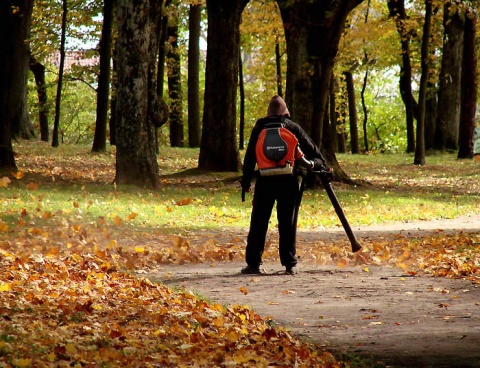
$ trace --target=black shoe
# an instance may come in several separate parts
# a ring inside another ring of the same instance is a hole
[[[288,275],[293,275],[297,274],[297,270],[295,266],[291,267],[287,267],[285,273]]]
[[[246,267],[241,269],[241,273],[244,274],[262,274],[260,267],[246,266]]]

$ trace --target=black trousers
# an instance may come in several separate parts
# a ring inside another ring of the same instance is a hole
[[[296,250],[296,239],[298,214],[304,188],[304,185],[301,177],[294,175],[281,176],[259,177],[256,182],[254,193],[249,233],[247,238],[246,257],[246,262],[249,266],[256,267],[262,265],[262,256],[264,251],[268,226],[269,222],[275,202],[277,203],[277,215],[279,234],[279,252],[281,264],[288,268],[297,265]]]

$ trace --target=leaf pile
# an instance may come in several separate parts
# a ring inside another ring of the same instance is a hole
[[[244,259],[244,242],[238,234],[190,234],[186,236],[175,236],[158,233],[128,232],[99,220],[96,224],[73,225],[67,221],[60,222],[51,218],[51,227],[35,228],[23,223],[13,230],[3,227],[0,233],[0,361],[5,366],[19,367],[98,366],[163,366],[167,367],[196,366],[285,366],[336,367],[342,366],[332,355],[294,338],[287,331],[271,327],[268,320],[261,318],[245,306],[223,306],[206,302],[188,291],[173,291],[164,286],[151,283],[148,279],[134,277],[130,271],[150,272],[163,263],[214,262]],[[480,282],[480,239],[478,235],[459,233],[453,235],[445,234],[413,239],[398,235],[391,238],[360,239],[364,248],[360,254],[351,254],[345,241],[329,244],[314,242],[299,245],[299,254],[302,261],[318,264],[334,264],[341,268],[350,265],[388,265],[400,267],[412,274],[423,271],[436,276],[468,278]],[[266,260],[278,261],[273,240],[265,252]]]
[[[437,232],[439,233],[422,237],[410,237],[400,234],[385,236],[359,239],[363,249],[357,253],[351,253],[351,246],[347,239],[343,239],[326,242],[316,240],[314,235],[300,234],[297,252],[300,262],[318,265],[334,265],[341,268],[356,265],[362,265],[391,266],[400,268],[413,275],[422,272],[438,277],[461,278],[467,279],[480,283],[480,233],[469,233],[463,232],[449,233]],[[143,240],[147,245],[143,249],[146,253],[142,264],[146,272],[150,269],[155,268],[155,262],[178,263],[210,263],[230,261],[244,261],[245,235],[223,233],[217,233],[200,235],[191,234],[187,236],[170,236],[170,240],[166,242],[159,254],[153,240],[148,240],[143,235]],[[269,236],[263,257],[265,262],[279,262],[277,245],[279,236],[273,231]]]
[[[391,237],[371,238],[360,239],[363,248],[360,252],[353,254],[349,252],[348,244],[336,244],[328,246],[322,243],[313,244],[309,254],[303,254],[306,259],[315,259],[315,264],[334,264],[339,267],[345,267],[349,265],[387,265],[400,268],[413,275],[422,272],[438,277],[461,278],[468,279],[480,283],[480,234],[459,232],[451,234],[439,234],[422,237],[410,238],[404,235],[395,235]],[[322,251],[312,249],[323,247]]]
[[[162,252],[162,244],[154,251],[139,243],[123,247],[111,238],[108,229],[95,225],[74,226],[67,223],[56,223],[56,228],[24,228],[0,233],[0,366],[13,367],[96,367],[107,366],[140,367],[225,366],[256,367],[279,366],[340,367],[340,363],[328,352],[318,350],[312,345],[299,341],[284,330],[271,327],[267,319],[263,319],[245,306],[223,306],[206,302],[188,291],[173,291],[164,286],[151,283],[148,279],[136,277],[127,272],[129,266],[147,266],[164,254],[166,260],[171,259],[176,252],[181,260],[186,244],[177,241],[165,246],[166,252]]]

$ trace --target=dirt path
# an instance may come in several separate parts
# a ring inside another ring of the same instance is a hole
[[[402,270],[388,267],[369,267],[367,273],[364,267],[301,266],[297,275],[289,276],[281,274],[282,269],[279,264],[263,264],[268,275],[256,276],[245,276],[238,272],[244,263],[221,263],[214,266],[203,264],[191,264],[183,266],[164,266],[159,273],[149,276],[168,285],[185,287],[220,303],[248,305],[263,317],[271,317],[274,322],[300,335],[326,346],[329,350],[371,357],[379,364],[394,367],[480,367],[480,286],[469,281],[404,275]],[[461,219],[404,224],[394,224],[354,229],[358,239],[387,236],[392,234],[405,233],[412,236],[427,235],[440,229],[444,232],[451,231],[480,231],[480,215]],[[325,232],[299,233],[299,241],[305,243],[311,238],[345,236],[341,229],[331,229]]]

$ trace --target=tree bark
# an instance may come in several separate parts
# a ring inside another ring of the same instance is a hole
[[[432,0],[425,0],[425,17],[423,31],[421,53],[421,68],[422,74],[421,74],[419,95],[417,127],[416,138],[416,142],[414,164],[419,165],[425,165],[425,122],[426,100],[429,72],[429,49],[431,25],[432,9]]]
[[[0,33],[0,149],[0,169],[5,169],[8,171],[16,171],[17,167],[15,161],[12,144],[12,128],[20,123],[24,109],[29,63],[29,56],[28,45],[26,41],[29,37],[30,24],[33,6],[33,0],[9,0],[11,1],[0,1],[0,21],[4,30]]]
[[[63,84],[63,80],[65,59],[66,28],[68,8],[68,4],[67,0],[62,0],[62,6],[63,10],[62,17],[61,36],[60,51],[60,58],[59,73],[58,77],[57,86],[55,108],[55,115],[53,131],[52,138],[52,147],[59,147],[59,128],[60,124],[61,104],[61,96]]]
[[[26,87],[22,93],[22,100],[23,100],[20,114],[19,119],[19,123],[14,125],[12,128],[12,134],[13,138],[19,138],[28,140],[36,137],[36,133],[31,120],[30,117],[28,105],[28,91]]]
[[[165,68],[166,55],[167,33],[168,23],[169,17],[167,13],[163,13],[158,22],[158,56],[156,78],[156,91],[157,101],[162,102],[166,107],[166,114],[165,121],[161,124],[156,124],[155,135],[156,148],[156,152],[159,153],[159,147],[158,136],[159,128],[164,124],[168,122],[169,113],[169,109],[167,104],[163,99],[164,88]],[[171,4],[171,0],[166,0],[164,6],[166,8]]]
[[[200,143],[200,103],[199,80],[199,72],[200,54],[199,41],[201,29],[201,16],[202,6],[199,4],[191,4],[189,12],[189,36],[188,59],[188,131],[189,147],[199,147]]]
[[[364,152],[367,153],[369,152],[368,129],[367,130],[368,119],[368,111],[365,100],[365,92],[368,84],[369,68],[367,64],[367,69],[365,71],[362,88],[361,91],[361,96],[363,115],[363,122],[362,127],[363,125],[364,143]],[[368,56],[367,58],[367,62],[368,64]]]
[[[278,36],[276,36],[275,50],[276,70],[276,74],[277,92],[278,96],[282,97],[283,99],[283,83],[282,70],[281,59],[280,46],[278,38]]]
[[[368,82],[369,72],[369,68],[370,60],[368,52],[365,49],[364,54],[364,64],[366,65],[366,69],[364,75],[363,82],[361,90],[361,99],[363,114],[363,121],[364,147],[364,152],[368,154],[369,152],[368,129],[367,131],[368,117],[368,111],[365,100],[365,92],[367,88]],[[368,0],[367,7],[365,15],[364,23],[367,24],[371,5],[371,0]]]
[[[11,126],[11,134],[12,138],[17,139],[17,138],[28,139],[34,138],[36,134],[31,121],[29,113],[28,104],[27,88],[23,88],[24,83],[22,83],[16,87],[20,88],[22,95],[20,104],[18,106],[18,111],[17,109],[18,116],[14,117],[17,122]],[[11,9],[16,12],[16,6],[21,6],[22,1],[7,1],[7,4],[12,4]],[[19,66],[23,66],[24,60],[22,60]],[[23,43],[24,41],[28,46],[28,41],[24,39]],[[27,73],[24,78],[28,78],[28,68]],[[27,66],[28,64],[28,58],[27,60]]]
[[[161,56],[159,54],[161,50],[165,51],[165,47],[160,47],[161,42],[165,46],[164,38],[167,33],[166,28],[168,24],[162,21],[168,22],[168,18],[162,16],[162,0],[159,3],[151,2],[150,6],[155,10],[150,13],[150,35],[151,33],[149,48],[148,85],[148,118],[151,124],[155,127],[154,132],[155,152],[159,154],[158,135],[158,129],[168,122],[169,114],[169,108],[163,97],[163,86],[165,54]],[[162,67],[159,64],[161,59]],[[157,10],[156,6],[161,6]],[[159,82],[161,85],[159,88]]]
[[[162,1],[152,2],[145,0],[118,0],[117,12],[118,34],[116,45],[117,75],[117,123],[116,180],[116,184],[132,184],[155,189],[159,187],[158,164],[156,159],[155,140],[155,128],[150,115],[151,96],[149,87],[151,83],[152,73],[155,64],[156,52],[153,48],[159,46],[156,42],[158,34],[157,26],[161,11]]]
[[[337,111],[337,133],[338,149],[338,153],[347,153],[347,137],[345,125],[346,125],[348,107],[347,106],[347,102],[344,95],[346,91],[342,90],[342,97],[336,109]],[[340,126],[338,128],[338,122],[341,122]],[[339,85],[337,83],[336,88],[339,88]]]
[[[239,111],[240,115],[239,128],[239,146],[242,151],[245,147],[244,139],[245,123],[245,93],[244,86],[243,69],[243,65],[241,53],[241,49],[239,52],[239,91],[240,107]]]
[[[116,96],[117,80],[116,76],[117,72],[116,51],[116,47],[113,43],[112,58],[111,88],[110,109],[109,130],[110,144],[116,147],[116,127],[117,123],[116,100]]]
[[[198,167],[201,169],[219,171],[237,171],[241,167],[236,134],[236,103],[238,76],[238,63],[240,46],[240,33],[239,29],[241,18],[241,13],[249,0],[207,0],[208,24],[207,51],[207,57],[202,136]]]
[[[426,151],[430,150],[434,148],[435,134],[436,126],[437,122],[438,104],[438,93],[427,93],[426,105],[425,122],[425,147]],[[429,85],[429,91],[435,88],[431,85]]]
[[[351,72],[347,71],[348,72],[344,72],[345,80],[346,81],[348,102],[349,118],[351,153],[354,154],[359,154],[360,152],[359,144],[358,125],[358,120],[356,106],[356,101],[355,94],[353,77]]]
[[[38,98],[38,108],[40,131],[40,139],[43,141],[48,142],[49,136],[48,113],[49,109],[48,104],[48,98],[46,85],[45,72],[45,66],[39,62],[32,56],[30,56],[29,63],[29,67],[32,72],[34,76]]]
[[[163,14],[159,21],[159,33],[158,52],[157,75],[157,82],[156,86],[157,90],[157,95],[159,98],[163,97],[164,87],[165,67],[166,53],[167,33],[169,18],[168,14]],[[165,0],[165,7],[167,7],[171,4],[171,0]]]
[[[477,64],[475,41],[477,17],[476,9],[471,8],[466,11],[464,37],[462,76],[462,90],[459,141],[458,159],[466,158],[470,159],[474,157],[474,136],[477,94],[477,72],[476,68]]]
[[[415,141],[414,118],[417,114],[417,107],[412,90],[412,69],[410,57],[410,47],[409,45],[411,36],[409,31],[406,27],[406,22],[408,19],[405,7],[405,0],[388,0],[387,2],[391,18],[394,18],[400,38],[401,46],[402,61],[399,84],[400,88],[400,93],[405,106],[406,120],[407,144],[406,152],[410,153],[415,151]]]
[[[436,129],[435,133],[434,148],[440,150],[451,149],[456,150],[458,147],[458,137],[460,117],[461,94],[462,55],[464,32],[464,16],[457,10],[452,13],[452,7],[458,6],[451,1],[446,1],[444,8],[444,37],[439,92],[438,117]]]
[[[168,51],[166,56],[170,107],[170,145],[173,147],[184,147],[184,142],[183,106],[183,95],[181,85],[181,59],[177,41],[178,37],[178,25],[179,21],[178,14],[170,18],[169,25],[167,30],[168,38]]]
[[[346,19],[349,14],[362,0],[327,1],[323,0],[309,1],[305,0],[293,2],[286,0],[277,0],[281,13],[287,46],[287,65],[286,100],[293,120],[301,124],[317,145],[321,146],[323,134],[323,125],[329,91],[329,85],[340,38],[344,29]],[[325,156],[335,173],[338,180],[349,180],[348,176],[339,165],[334,152],[332,149]]]
[[[335,152],[339,152],[338,147],[338,136],[337,129],[338,113],[336,107],[336,83],[334,73],[332,73],[330,87],[329,100],[328,98],[329,104],[329,116],[331,128],[330,131],[330,135],[329,139],[331,140],[331,144],[333,145],[333,149]]]
[[[104,0],[103,11],[103,21],[100,44],[100,68],[98,80],[97,95],[96,117],[96,121],[94,139],[92,147],[92,152],[106,152],[106,132],[108,115],[109,103],[110,77],[110,67],[112,51],[112,32],[114,8],[114,0]]]

